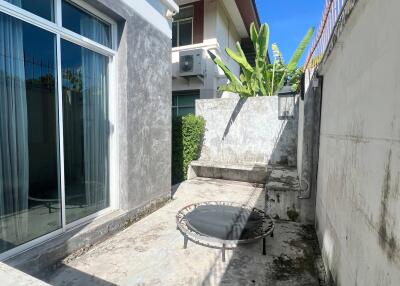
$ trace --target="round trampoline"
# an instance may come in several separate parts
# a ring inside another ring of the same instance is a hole
[[[208,247],[222,249],[222,260],[225,261],[225,250],[235,248],[238,244],[251,243],[259,240],[263,240],[263,254],[266,255],[266,236],[273,236],[274,223],[271,217],[265,214],[263,210],[248,206],[231,202],[219,201],[209,201],[189,205],[180,210],[176,216],[177,227],[184,236],[184,248],[186,248],[189,240],[195,243]]]

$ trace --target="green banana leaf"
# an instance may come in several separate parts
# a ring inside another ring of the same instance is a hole
[[[307,32],[306,34],[295,51],[292,57],[287,66],[287,68],[288,74],[292,73],[296,68],[300,59],[302,56],[314,32],[314,28],[312,26]]]
[[[241,85],[241,82],[237,78],[225,65],[219,57],[218,57],[210,51],[208,49],[208,53],[214,63],[222,69],[224,73],[231,82],[235,84]]]
[[[242,51],[239,43],[237,43],[237,46],[239,46],[239,54],[236,53],[229,48],[226,48],[225,50],[228,55],[236,62],[241,66],[241,68],[246,70],[250,72],[253,72],[253,68],[251,66],[248,62]]]
[[[250,37],[254,47],[254,49],[257,53],[258,47],[258,34],[255,24],[253,23],[255,22],[251,23],[250,28]]]
[[[258,61],[261,63],[265,63],[268,49],[269,39],[269,27],[267,24],[263,24],[260,29],[258,37],[258,46],[259,50],[257,54],[258,58]]]
[[[251,92],[246,88],[241,85],[230,83],[231,84],[221,85],[218,87],[218,91],[223,91],[236,93],[240,95],[242,97],[248,97],[253,96]]]

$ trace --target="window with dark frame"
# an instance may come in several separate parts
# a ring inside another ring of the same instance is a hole
[[[190,5],[191,6],[180,7],[180,10],[178,14],[174,16],[172,26],[172,47],[184,46],[193,44],[193,24],[194,6]]]
[[[195,114],[195,100],[200,98],[200,90],[184,90],[182,91],[173,91],[172,94],[172,100],[173,98],[172,107],[172,116],[174,117],[187,115],[188,113]]]

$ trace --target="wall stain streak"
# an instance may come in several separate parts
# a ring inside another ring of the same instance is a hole
[[[396,252],[398,251],[398,246],[395,238],[393,232],[387,229],[388,209],[389,199],[391,188],[391,176],[392,178],[391,169],[392,151],[390,148],[388,155],[387,161],[385,167],[385,173],[382,187],[381,206],[381,210],[379,224],[379,243],[381,247],[386,253],[389,260],[393,262],[396,256]]]
[[[323,132],[321,132],[321,136],[324,137],[331,139],[338,140],[347,140],[352,141],[356,143],[369,143],[370,141],[374,141],[390,143],[400,143],[400,139],[394,138],[374,137],[369,137],[365,136],[361,137],[352,135],[339,134],[335,134]]]
[[[395,183],[394,192],[393,197],[394,195],[394,199],[399,199],[400,191],[400,172],[398,172],[397,177]]]

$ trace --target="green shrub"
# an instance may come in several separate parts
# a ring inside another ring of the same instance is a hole
[[[185,116],[174,118],[172,124],[172,184],[180,183],[186,179],[188,167],[191,161],[199,159],[200,151],[205,129],[205,121],[202,117],[198,117],[192,114],[189,114]]]

